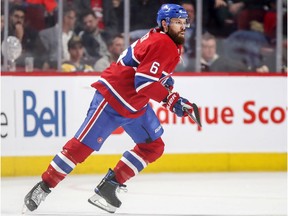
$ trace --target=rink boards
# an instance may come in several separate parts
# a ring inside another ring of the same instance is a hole
[[[165,131],[163,136],[166,146],[164,155],[156,162],[147,166],[146,172],[181,172],[204,171],[271,171],[286,170],[287,166],[287,76],[255,75],[215,75],[207,74],[189,76],[181,74],[175,76],[175,91],[199,105],[203,127],[199,128],[188,118],[182,119],[169,112],[156,103],[151,101],[152,106],[160,120]],[[34,73],[24,76],[20,73],[14,73],[13,76],[5,73],[2,77],[2,88],[1,95],[2,99],[1,114],[1,148],[2,176],[37,175],[43,172],[54,155],[60,151],[65,142],[73,136],[84,119],[91,99],[95,91],[90,85],[99,78],[98,74],[73,75]],[[106,172],[109,167],[113,167],[125,150],[133,148],[134,144],[127,134],[120,128],[107,139],[100,151],[96,152],[83,163],[77,166],[73,173],[99,173]]]

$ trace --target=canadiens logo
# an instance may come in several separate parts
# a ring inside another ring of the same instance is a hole
[[[98,143],[102,143],[103,142],[103,138],[102,137],[98,137],[97,140]]]

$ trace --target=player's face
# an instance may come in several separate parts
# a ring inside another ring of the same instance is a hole
[[[183,44],[185,39],[185,31],[187,23],[186,24],[186,19],[172,18],[170,22],[170,23],[167,34],[171,37],[176,44]]]

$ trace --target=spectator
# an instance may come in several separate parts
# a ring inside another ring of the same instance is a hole
[[[229,4],[229,11],[233,14],[236,21],[237,29],[240,30],[249,30],[250,28],[250,22],[254,20],[263,23],[265,12],[264,8],[267,7],[270,0],[231,0],[231,4]]]
[[[187,68],[189,64],[190,61],[188,57],[185,53],[185,47],[183,46],[181,50],[181,53],[180,60],[175,69],[175,72],[187,72]],[[194,67],[193,70],[194,72]]]
[[[242,62],[230,59],[218,54],[217,51],[217,45],[215,36],[207,32],[202,35],[201,50],[201,71],[204,72],[244,72],[248,70]],[[191,61],[190,65],[187,66],[187,71],[193,71],[195,66],[195,62]]]
[[[94,66],[94,69],[99,72],[104,70],[105,69],[113,62],[117,62],[118,59],[120,55],[124,50],[124,37],[121,35],[117,35],[108,43],[108,47],[109,55],[105,56],[104,56],[97,61]]]
[[[282,66],[282,72],[287,73],[288,71],[287,62],[288,64],[287,59],[288,42],[287,35],[287,11],[286,11],[283,16],[283,50],[282,63],[283,61]],[[287,9],[287,1],[285,5],[286,7]]]
[[[207,31],[218,37],[218,36],[225,37],[229,35],[232,32],[236,30],[234,18],[233,14],[229,11],[228,5],[228,1],[226,0],[203,0],[203,20],[202,18],[204,32]]]
[[[43,67],[43,69],[55,68],[57,67],[58,47],[58,39],[57,37],[59,29],[59,25],[57,23],[56,25],[50,28],[40,31],[40,37],[43,44],[46,49],[47,55],[46,59],[47,59]],[[70,5],[66,7],[65,6],[63,13],[62,34],[62,61],[67,61],[71,58],[70,57],[68,50],[68,42],[72,37],[74,34],[73,30],[74,30],[76,19],[76,10]]]
[[[158,9],[165,1],[161,0],[133,0],[135,1],[130,1],[130,34],[129,32],[130,43],[132,43],[140,38],[146,34],[149,30],[151,28],[155,27],[157,24],[154,19],[150,19],[150,17],[156,16]],[[124,1],[122,0],[113,0],[113,5],[114,9],[118,22],[118,32],[123,33],[124,31]],[[149,16],[146,15],[149,14]]]
[[[19,67],[24,67],[25,65],[25,58],[28,57],[34,57],[36,61],[35,62],[35,67],[38,67],[39,52],[41,52],[41,46],[37,43],[39,43],[39,36],[36,30],[35,30],[29,26],[25,26],[25,18],[26,12],[24,7],[20,5],[13,5],[10,10],[9,13],[10,17],[9,18],[9,25],[8,36],[14,36],[18,38],[22,46],[22,51],[21,55],[17,60],[16,65]],[[2,41],[5,38],[1,38]]]
[[[22,5],[24,1],[25,2],[27,14],[27,19],[28,21],[31,25],[32,26],[39,31],[53,26],[56,24],[56,19],[55,19],[57,11],[56,11],[58,3],[54,0],[23,0]]]
[[[1,8],[1,24],[0,22],[1,26],[1,43],[2,45],[2,41],[4,40],[4,13]],[[3,64],[4,58],[1,50],[1,67]],[[2,8],[2,3],[1,6]]]
[[[172,3],[179,4],[179,1],[155,0],[132,0],[134,1],[130,1],[130,31],[129,35],[130,39],[130,43],[132,43],[140,38],[146,34],[149,30],[150,29],[156,26],[157,24],[154,19],[150,19],[150,17],[156,16],[159,7],[164,3]],[[123,33],[124,31],[124,1],[122,0],[112,0],[114,9],[118,22],[118,32]],[[149,14],[149,16],[146,15]]]
[[[4,31],[4,14],[1,9],[1,24],[0,22],[1,26],[1,34],[2,36],[2,32]]]
[[[251,31],[247,30],[239,30],[231,34],[225,41],[225,49],[226,55],[233,59],[238,59],[245,64],[249,71],[255,72],[267,72],[270,70],[265,63],[264,55],[271,53],[273,50],[269,48],[269,44],[263,32],[263,25],[256,21],[252,21],[250,24]]]
[[[95,14],[96,17],[98,17],[98,28],[105,32],[111,36],[117,34],[118,32],[118,20],[116,16],[112,1],[113,0],[73,0],[73,3],[78,10],[79,14],[81,14],[86,13],[84,12],[92,9],[92,10]],[[77,29],[79,32],[84,29],[82,29],[78,26],[79,29]],[[123,15],[122,18],[123,20]]]
[[[155,21],[154,17],[157,16],[157,12],[163,2],[160,0],[132,0],[134,1],[130,1],[130,30],[132,31],[142,29],[149,29],[154,27],[158,24]]]
[[[86,54],[85,52],[87,58],[90,65],[94,65],[98,59],[102,58],[101,57],[109,55],[109,51],[108,51],[105,39],[109,41],[109,37],[105,32],[100,29],[99,30],[98,24],[99,20],[96,16],[94,12],[92,10],[88,11],[87,11],[83,14],[82,19],[84,26],[84,31],[80,32],[80,36],[82,40],[85,50]]]
[[[5,20],[4,13],[1,8],[1,19],[0,23],[1,27],[1,43],[3,41],[4,37],[4,20],[5,22],[4,18]]]
[[[269,9],[265,14],[263,24],[264,29],[264,33],[268,40],[270,44],[276,44],[276,38],[277,20],[277,15],[276,0],[270,0],[269,5]],[[284,19],[284,16],[283,17]]]
[[[117,32],[122,33],[124,32],[124,9],[123,0],[112,0],[113,8],[117,21]]]
[[[68,45],[68,49],[70,56],[70,60],[63,63],[62,66],[62,71],[65,72],[89,72],[93,71],[93,68],[89,65],[85,64],[83,58],[84,52],[84,48],[80,37],[76,36],[74,36],[69,40]]]
[[[287,64],[288,63],[287,60],[288,41],[286,37],[285,40],[283,42],[283,50],[282,63],[282,67],[281,71],[284,73],[288,73],[288,69]]]
[[[193,2],[188,0],[184,1],[185,0],[181,1],[181,6],[187,11],[189,19],[190,27],[185,29],[185,41],[184,45],[185,51],[185,55],[189,56],[190,57],[195,57],[195,52],[196,36],[196,32],[195,13],[195,8]]]
[[[40,31],[46,28],[45,19],[45,13],[47,13],[42,5],[36,4],[28,4],[26,7],[26,22],[29,26],[33,26],[33,28],[39,32]]]
[[[43,4],[41,5],[45,6],[46,11],[50,13],[54,11],[56,9],[57,5],[57,4],[56,0],[26,0],[27,3],[36,4]]]
[[[28,41],[23,40],[24,36],[24,34],[29,34],[29,31],[25,31],[25,27],[24,23],[25,19],[25,12],[26,14],[25,8],[20,5],[14,5],[10,10],[9,15],[10,13],[9,24],[9,36],[13,35],[19,39],[22,44],[23,41],[23,44]]]

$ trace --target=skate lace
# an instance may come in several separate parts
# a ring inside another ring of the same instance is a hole
[[[38,205],[39,205],[41,201],[44,201],[48,194],[49,193],[47,193],[42,189],[40,185],[37,186],[39,187],[36,187],[32,194],[31,200],[32,199],[38,207]]]

